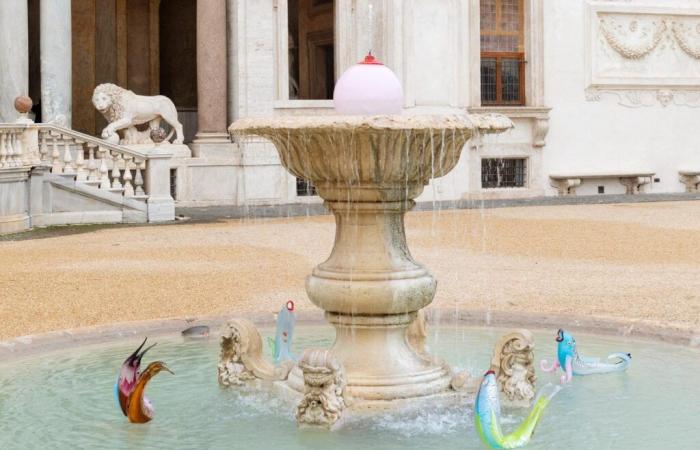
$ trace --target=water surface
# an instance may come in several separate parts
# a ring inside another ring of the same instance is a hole
[[[155,420],[145,425],[131,425],[116,407],[112,393],[117,371],[124,358],[141,342],[137,339],[44,354],[0,364],[0,449],[228,449],[398,449],[402,448],[477,449],[482,447],[473,429],[472,411],[468,408],[431,408],[411,413],[394,413],[352,423],[338,432],[297,431],[291,408],[267,395],[220,388],[216,378],[218,341],[185,341],[179,337],[157,339],[158,345],[146,355],[144,364],[159,358],[177,374],[160,373],[149,385],[148,394],[156,409]],[[692,448],[700,439],[700,390],[696,385],[700,371],[700,350],[667,344],[577,333],[576,337],[582,354],[601,357],[612,351],[630,351],[633,355],[632,367],[627,373],[577,378],[552,401],[529,448],[536,449],[628,449]],[[429,347],[454,365],[479,376],[488,368],[491,350],[503,330],[447,326],[430,328]],[[334,333],[331,327],[297,326],[295,349],[330,345]],[[544,333],[535,333],[537,359],[555,354],[554,329]],[[519,410],[506,410],[504,419],[507,429],[518,423],[526,412]],[[560,376],[538,372],[538,384],[548,381],[557,382]],[[263,330],[265,336],[273,330]]]

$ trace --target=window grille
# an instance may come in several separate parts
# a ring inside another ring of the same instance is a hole
[[[315,186],[309,181],[301,178],[296,178],[296,190],[297,196],[312,196],[317,195]]]
[[[481,160],[481,168],[482,188],[502,188],[525,187],[527,182],[527,160],[524,158],[486,158]]]

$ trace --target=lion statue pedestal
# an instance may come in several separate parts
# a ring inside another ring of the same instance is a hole
[[[166,141],[162,143],[140,144],[122,144],[131,149],[132,149],[145,154],[150,154],[156,149],[162,149],[172,153],[174,159],[179,158],[189,158],[193,156],[190,147],[185,144],[172,144]]]

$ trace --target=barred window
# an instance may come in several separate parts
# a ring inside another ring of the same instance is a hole
[[[524,158],[486,158],[481,160],[481,170],[482,188],[497,188],[520,187],[525,187],[527,182],[527,160]]]
[[[525,105],[524,78],[524,66],[525,62],[524,45],[524,0],[480,0],[481,52],[481,95],[482,105]]]
[[[317,195],[315,186],[309,181],[301,178],[296,178],[296,190],[297,196],[313,196]]]

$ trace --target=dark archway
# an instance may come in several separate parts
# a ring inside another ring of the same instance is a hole
[[[180,121],[184,124],[185,142],[191,142],[197,130],[197,103],[196,50],[196,0],[170,0],[161,2],[159,18],[160,22],[159,30],[160,52],[160,93],[172,99],[177,108]]]

